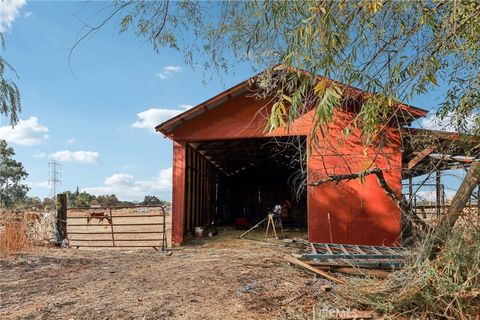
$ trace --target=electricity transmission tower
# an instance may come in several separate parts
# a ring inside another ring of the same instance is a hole
[[[61,170],[61,165],[55,160],[53,160],[53,161],[49,163],[49,172],[50,178],[48,182],[51,187],[52,194],[54,201],[55,201],[58,189],[61,183],[60,179],[61,177],[60,168]]]

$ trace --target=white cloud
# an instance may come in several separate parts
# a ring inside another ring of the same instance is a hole
[[[26,18],[30,18],[28,17],[32,16],[32,12],[30,11],[28,11],[24,13],[24,17]]]
[[[86,151],[77,151],[61,150],[63,151],[58,151],[49,155],[49,157],[58,160],[58,161],[69,162],[87,163],[89,164],[98,162],[100,159],[100,155],[98,152]]]
[[[168,65],[170,66],[166,66],[156,75],[162,80],[164,80],[169,78],[173,76],[178,73],[182,72],[183,70],[184,69],[180,66],[176,66]]]
[[[44,180],[46,181],[36,182],[31,185],[38,187],[48,189],[50,188],[50,184],[48,180]]]
[[[455,118],[453,113],[449,114],[441,120],[435,113],[429,113],[426,117],[421,120],[420,124],[422,128],[432,130],[439,130],[452,132],[456,132],[457,130]],[[473,128],[474,124],[474,117],[468,117],[464,119],[467,130]]]
[[[71,138],[66,141],[66,143],[72,145],[70,144],[75,144],[76,140],[74,137]]]
[[[10,31],[12,27],[14,21],[19,15],[19,10],[26,4],[26,0],[2,0],[0,3],[0,32]]]
[[[34,182],[27,181],[26,184],[29,188],[36,187],[45,189],[49,189],[50,188],[50,184],[48,180],[44,180],[46,181]]]
[[[191,105],[180,105],[179,108],[181,109],[157,108],[151,108],[145,111],[138,113],[137,116],[138,120],[130,125],[134,128],[142,128],[147,129],[152,132],[155,132],[155,127],[165,121],[179,114],[192,107]]]
[[[128,185],[134,182],[134,178],[132,175],[120,173],[118,174],[114,174],[111,176],[106,178],[104,184],[107,186],[124,185]]]
[[[45,141],[49,138],[48,131],[47,127],[39,123],[37,117],[33,116],[26,120],[19,120],[18,124],[13,128],[9,125],[0,127],[0,138],[4,139],[10,143],[14,143],[20,145],[28,145],[26,146],[36,145],[40,144]]]
[[[36,152],[35,150],[33,157],[38,159],[42,159],[46,157],[46,153],[45,152],[41,152],[37,150]]]
[[[133,175],[122,173],[117,173],[106,178],[102,186],[84,188],[83,190],[94,195],[107,194],[115,194],[119,199],[132,201],[133,200],[143,200],[144,196],[149,195],[155,195],[167,200],[171,199],[172,179],[172,167],[170,167],[159,171],[157,176],[151,179],[145,180],[136,180]]]

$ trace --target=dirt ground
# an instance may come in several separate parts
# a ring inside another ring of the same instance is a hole
[[[282,258],[284,254],[298,251],[282,242],[270,243],[237,239],[238,231],[220,231],[220,235],[213,240],[208,240],[165,253],[157,252],[152,249],[138,250],[116,250],[112,249],[94,250],[47,248],[36,248],[30,251],[0,258],[0,319],[289,319],[303,312],[311,320],[313,309],[334,299],[336,288],[331,292],[322,291],[321,286],[330,282],[288,264]]]

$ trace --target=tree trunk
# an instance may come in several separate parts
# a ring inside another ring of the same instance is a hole
[[[448,211],[441,219],[437,227],[436,227],[433,239],[433,243],[432,252],[430,258],[434,259],[449,236],[451,231],[471,196],[474,190],[480,182],[480,162],[473,162],[466,176],[462,182],[449,207]]]
[[[417,216],[415,212],[412,211],[409,203],[403,197],[399,197],[390,187],[387,182],[383,174],[383,171],[379,170],[374,172],[376,176],[378,183],[389,197],[394,201],[404,217],[410,221],[414,222],[414,223],[419,225],[423,230],[428,231],[429,227],[426,223]]]

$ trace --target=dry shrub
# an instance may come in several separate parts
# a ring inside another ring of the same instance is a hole
[[[14,252],[26,249],[32,247],[31,241],[27,238],[26,231],[26,225],[24,221],[19,222],[5,222],[3,226],[0,230],[0,252]]]
[[[387,315],[391,318],[430,319],[477,319],[476,316],[480,314],[480,225],[477,220],[459,221],[452,231],[443,248],[435,260],[430,260],[431,240],[429,236],[412,250],[411,254],[407,259],[405,268],[393,274],[384,282],[364,279],[351,279],[351,285],[347,293],[348,297],[357,301],[364,307],[377,310]]]

